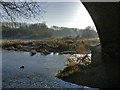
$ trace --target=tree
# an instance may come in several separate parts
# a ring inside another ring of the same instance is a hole
[[[98,36],[97,32],[91,27],[90,26],[86,27],[83,31],[82,29],[82,38],[81,36],[82,39],[87,38],[94,38],[98,37]]]
[[[12,21],[13,22],[19,17],[26,18],[27,19],[32,17],[35,18],[43,12],[45,12],[41,7],[41,3],[37,2],[25,2],[27,1],[23,2],[16,2],[13,0],[15,2],[9,2],[1,1],[0,4],[0,17],[1,21],[8,20]]]

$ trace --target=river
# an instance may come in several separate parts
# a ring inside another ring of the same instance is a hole
[[[89,88],[85,86],[80,86],[72,83],[66,82],[62,80],[55,77],[55,74],[60,70],[64,69],[68,55],[64,55],[52,54],[52,53],[46,56],[42,55],[39,53],[31,57],[29,52],[15,51],[0,50],[0,54],[2,54],[2,88],[78,88],[93,90],[93,89],[96,90],[95,88]],[[19,67],[24,66],[24,68],[22,69]]]

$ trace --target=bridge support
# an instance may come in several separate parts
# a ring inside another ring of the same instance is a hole
[[[120,10],[120,3],[118,2],[113,2],[115,3],[111,2],[83,2],[84,5],[90,14],[93,19],[94,22],[98,31],[98,33],[100,38],[102,50],[102,60],[105,65],[105,69],[107,77],[108,83],[108,87],[118,87],[119,81],[118,82],[119,78],[119,70],[120,62],[119,64],[120,54],[119,56],[120,51],[119,47],[120,45],[119,41],[120,41],[119,35],[120,30],[120,26],[119,23],[120,25],[119,19],[120,21],[120,12],[119,14]]]

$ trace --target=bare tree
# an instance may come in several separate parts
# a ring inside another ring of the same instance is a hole
[[[9,2],[1,1],[0,4],[0,19],[1,21],[8,20],[12,21],[13,23],[16,19],[17,21],[17,18],[21,18],[20,17],[28,19],[31,18],[37,18],[35,19],[39,18],[36,16],[41,16],[41,13],[46,12],[42,9],[41,4],[40,2],[25,2],[27,1],[23,2]]]

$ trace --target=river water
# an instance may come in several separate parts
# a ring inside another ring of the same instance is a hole
[[[5,88],[76,88],[89,89],[93,90],[93,88],[89,88],[85,86],[80,86],[72,83],[66,82],[62,80],[55,77],[55,74],[60,70],[64,69],[65,66],[63,66],[67,63],[67,59],[68,55],[64,55],[52,54],[45,56],[38,53],[36,55],[32,56],[31,57],[29,52],[15,51],[0,50],[0,54],[2,54],[2,87]],[[24,69],[19,68],[22,66],[24,66]],[[94,89],[96,90],[95,87]]]

